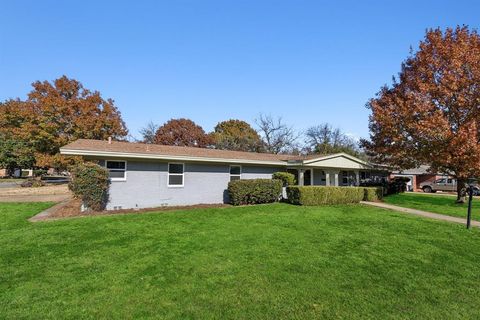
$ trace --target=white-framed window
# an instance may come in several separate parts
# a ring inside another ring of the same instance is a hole
[[[230,181],[239,180],[241,179],[241,166],[239,165],[231,165],[230,168]]]
[[[168,163],[168,187],[183,187],[184,185],[184,164],[182,163]]]
[[[114,160],[106,160],[105,165],[109,173],[109,177],[111,181],[126,181],[127,175],[127,163],[126,161]]]

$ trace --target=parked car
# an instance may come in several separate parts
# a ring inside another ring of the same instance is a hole
[[[438,179],[433,182],[425,182],[420,184],[421,189],[425,192],[428,193],[433,193],[438,191],[449,192],[456,192],[457,190],[457,183],[456,179],[450,178],[442,178]],[[474,195],[479,195],[480,193],[480,188],[477,184],[474,187]]]
[[[43,176],[42,175],[41,180],[44,184],[64,184],[69,183],[70,179],[68,176]]]

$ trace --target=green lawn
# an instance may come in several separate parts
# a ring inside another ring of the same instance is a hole
[[[384,198],[384,202],[395,205],[437,213],[447,215],[466,218],[468,203],[460,204],[455,203],[456,198],[453,196],[443,195],[435,195],[419,193],[402,193],[400,194],[391,195]],[[480,220],[480,199],[474,197],[472,204],[472,219],[476,220]]]
[[[158,213],[88,217],[30,224],[26,219],[50,204],[0,204],[0,319],[162,318],[167,319],[279,319],[480,319],[480,229],[465,230],[464,226],[431,220],[360,205],[328,207],[301,207],[282,204],[232,208],[201,209]]]

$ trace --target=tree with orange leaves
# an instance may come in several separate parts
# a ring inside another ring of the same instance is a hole
[[[389,164],[400,169],[408,169],[424,164],[429,165],[432,171],[448,174],[455,177],[458,181],[457,192],[457,202],[464,202],[464,185],[470,177],[480,177],[480,37],[478,33],[465,27],[448,28],[444,31],[437,29],[427,31],[425,38],[420,44],[417,52],[412,54],[402,65],[401,71],[391,87],[383,87],[376,97],[368,102],[367,107],[373,111],[369,121],[370,141],[363,141],[363,145],[376,161]]]
[[[154,139],[154,143],[159,144],[177,146],[200,147],[206,147],[212,144],[212,139],[209,135],[205,133],[204,129],[191,120],[189,119],[182,118],[178,119],[171,119],[157,129]]]
[[[59,147],[79,138],[100,139],[106,139],[110,136],[114,139],[123,139],[128,133],[126,126],[121,117],[120,113],[111,99],[104,100],[98,91],[91,91],[87,89],[78,81],[63,76],[51,83],[47,81],[32,83],[33,89],[29,94],[26,101],[16,100],[8,100],[0,104],[0,133],[10,138],[27,142],[35,151],[36,165],[42,167],[64,168],[70,162],[64,157],[59,154]]]

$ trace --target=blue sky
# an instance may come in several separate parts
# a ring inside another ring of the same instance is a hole
[[[16,97],[24,98],[34,80],[52,80],[64,74],[80,81],[89,89],[99,90],[105,98],[114,98],[133,136],[150,120],[161,124],[171,118],[188,117],[210,131],[218,121],[234,118],[242,119],[251,123],[261,113],[281,116],[300,131],[326,121],[357,137],[368,137],[368,112],[363,105],[397,73],[411,46],[415,48],[427,28],[453,26],[464,23],[476,29],[480,22],[480,1],[301,1],[234,0],[212,1],[10,1],[2,0],[0,26],[0,100]]]

